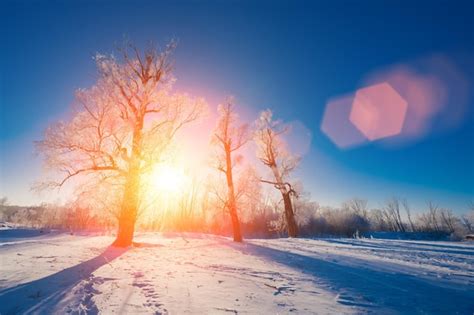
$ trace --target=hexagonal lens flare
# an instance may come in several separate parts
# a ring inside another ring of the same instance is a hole
[[[393,65],[383,69],[375,70],[363,80],[365,87],[345,96],[338,97],[328,102],[321,125],[321,129],[337,147],[344,149],[360,145],[366,142],[390,137],[390,141],[384,141],[383,145],[395,145],[417,140],[433,131],[439,132],[448,128],[456,127],[466,119],[468,111],[468,102],[470,98],[469,87],[471,83],[466,74],[455,62],[446,56],[440,55],[434,55],[416,60],[406,64]]]
[[[335,145],[342,149],[347,149],[362,144],[367,140],[363,134],[350,122],[349,117],[354,98],[354,94],[341,96],[328,101],[326,107],[323,119],[321,125],[321,129]]]
[[[349,119],[354,125],[367,139],[371,141],[396,135],[401,133],[405,119],[408,104],[389,83],[384,82],[357,90],[352,106]]]

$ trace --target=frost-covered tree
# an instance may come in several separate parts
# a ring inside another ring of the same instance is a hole
[[[440,209],[439,213],[441,220],[444,229],[450,233],[452,233],[455,231],[455,227],[457,222],[457,218],[453,214],[452,210],[448,209]]]
[[[403,221],[402,223],[400,205],[401,203],[399,198],[394,197],[388,200],[387,200],[384,211],[388,220],[392,226],[394,231],[405,232],[405,227]]]
[[[468,233],[470,233],[474,232],[474,202],[470,202],[469,206],[470,210],[468,213],[461,216],[461,222],[462,224],[465,228]]]
[[[242,242],[242,237],[238,212],[237,207],[236,189],[234,183],[234,168],[242,156],[233,154],[249,141],[249,130],[248,125],[244,124],[239,125],[237,121],[237,116],[232,98],[228,98],[225,103],[218,106],[218,110],[219,116],[217,126],[213,135],[213,141],[219,150],[218,157],[217,169],[225,174],[227,186],[227,197],[225,201],[225,206],[229,213],[231,218],[233,231],[233,240],[237,242]]]
[[[408,221],[410,225],[411,231],[414,232],[416,231],[416,228],[414,223],[412,219],[411,210],[411,209],[407,200],[405,199],[404,198],[401,202],[406,213]]]
[[[154,46],[141,53],[135,46],[128,44],[119,51],[119,57],[98,54],[95,58],[98,71],[98,79],[95,85],[88,89],[81,89],[76,92],[76,100],[72,116],[68,121],[61,121],[52,125],[47,129],[43,140],[37,143],[39,151],[43,154],[47,167],[60,172],[54,180],[42,182],[41,187],[60,187],[73,178],[82,177],[90,177],[81,182],[88,181],[92,177],[122,185],[122,200],[118,217],[118,233],[114,245],[119,246],[129,246],[132,242],[140,201],[141,177],[159,161],[161,155],[181,127],[197,119],[200,115],[205,105],[203,100],[172,92],[173,81],[171,55],[175,46],[173,42],[160,53]]]
[[[262,198],[262,191],[261,187],[260,178],[255,168],[251,165],[247,165],[246,167],[239,172],[236,185],[236,196],[237,206],[239,210],[239,217],[242,222],[250,220],[260,213],[262,210],[261,206],[263,201]]]
[[[365,220],[368,220],[369,214],[368,208],[368,204],[367,200],[357,198],[353,198],[343,203],[343,208],[348,210],[361,217]]]
[[[272,113],[269,109],[260,113],[260,116],[256,123],[254,138],[257,145],[257,156],[265,166],[269,167],[275,180],[268,180],[262,179],[262,182],[272,184],[275,188],[279,190],[282,196],[284,205],[284,211],[288,232],[288,236],[293,237],[298,237],[298,227],[295,218],[294,209],[291,197],[297,194],[288,180],[289,175],[299,164],[300,158],[292,155],[288,150],[284,141],[283,136],[290,129],[280,121],[272,119]]]

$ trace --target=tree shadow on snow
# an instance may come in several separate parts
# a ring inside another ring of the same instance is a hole
[[[74,266],[37,280],[22,284],[0,291],[0,314],[4,315],[7,314],[32,313],[48,314],[63,300],[73,287],[81,281],[89,278],[94,271],[123,254],[127,249],[118,248],[110,246],[102,253],[98,256]],[[85,305],[88,308],[87,313],[98,313],[90,298],[86,296]]]
[[[351,306],[370,312],[380,313],[441,314],[473,314],[474,308],[474,292],[472,284],[448,287],[413,276],[401,273],[382,272],[363,265],[363,260],[355,267],[341,264],[336,261],[307,256],[253,244],[237,244],[228,242],[231,247],[246,254],[255,256],[290,267],[308,275],[314,281],[317,286],[322,286],[338,293],[338,303]],[[337,259],[344,260],[344,256]]]

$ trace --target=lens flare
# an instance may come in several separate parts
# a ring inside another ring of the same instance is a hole
[[[382,83],[359,89],[356,93],[349,118],[352,123],[371,141],[397,135],[401,132],[404,122],[407,109],[407,103],[387,82]]]
[[[326,107],[321,125],[321,129],[334,144],[341,149],[349,149],[367,142],[366,138],[353,124],[349,119],[349,116],[351,112],[354,95],[348,94],[332,99],[327,102]]]

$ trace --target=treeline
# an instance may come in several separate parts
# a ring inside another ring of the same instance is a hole
[[[381,209],[369,209],[367,200],[353,199],[343,203],[340,207],[321,206],[307,198],[301,197],[294,200],[296,220],[300,231],[300,235],[306,237],[367,237],[372,232],[400,232],[416,238],[418,234],[435,239],[462,240],[466,235],[474,233],[474,208],[466,214],[458,216],[454,214],[452,210],[441,208],[431,202],[427,203],[425,211],[413,213],[406,200],[398,198],[389,199]],[[47,204],[31,207],[10,206],[3,201],[0,205],[0,220],[27,227],[57,229],[72,231],[99,231],[110,233],[115,231],[117,220],[112,212],[107,213],[78,205],[74,203],[64,206]],[[144,217],[139,221],[138,230],[145,231],[167,231],[200,232],[232,236],[232,223],[226,210],[221,207],[215,207],[208,199],[201,207],[191,207],[188,203],[170,213],[164,213],[160,216]],[[281,206],[277,199],[268,198],[251,204],[241,210],[242,230],[244,237],[259,237],[266,238],[287,236],[287,229]]]
[[[21,227],[50,229],[54,229],[72,231],[111,231],[112,228],[115,228],[116,223],[113,217],[101,215],[92,209],[79,207],[73,204],[62,206],[44,203],[40,205],[26,207],[14,205],[8,205],[4,197],[0,201],[0,221],[11,223]]]
[[[340,208],[322,207],[318,208],[315,215],[311,215],[303,226],[302,230],[305,235],[329,235],[353,237],[369,235],[369,232],[388,232],[413,233],[417,234],[422,233],[432,238],[448,238],[452,240],[461,240],[466,235],[474,232],[474,209],[467,214],[459,216],[455,215],[452,210],[439,207],[433,203],[429,202],[426,211],[413,214],[406,200],[398,198],[392,198],[386,202],[382,208],[378,209],[368,209],[367,205],[367,201],[358,199],[351,200],[343,204]]]

